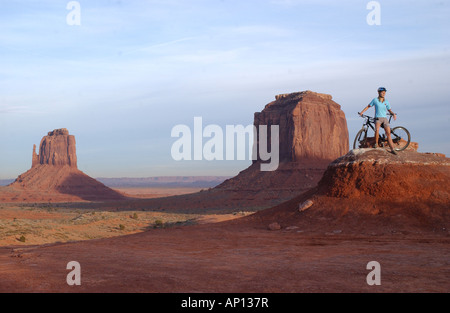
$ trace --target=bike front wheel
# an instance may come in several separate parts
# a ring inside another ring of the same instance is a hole
[[[366,147],[367,135],[366,137],[367,133],[366,131],[363,127],[357,134],[354,141],[353,148],[354,149],[364,148]]]
[[[401,126],[399,126],[392,129],[391,130],[391,137],[393,142],[394,148],[397,151],[401,151],[406,149],[409,145],[411,141],[411,137],[409,131],[405,128]]]

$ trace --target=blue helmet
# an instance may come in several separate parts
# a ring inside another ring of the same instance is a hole
[[[388,90],[384,87],[379,87],[378,90],[378,92],[385,91],[386,91]]]

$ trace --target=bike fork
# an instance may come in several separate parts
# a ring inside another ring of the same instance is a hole
[[[360,138],[360,142],[362,140],[366,141],[367,140],[367,136],[368,128],[366,127],[364,127],[361,129],[362,131],[361,135],[364,137]]]

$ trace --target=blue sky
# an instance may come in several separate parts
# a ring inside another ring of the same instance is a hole
[[[387,97],[400,119],[393,125],[403,125],[409,129],[421,152],[439,152],[450,155],[450,110],[447,101],[450,95],[450,1],[381,1],[381,25],[367,25],[366,18],[370,11],[366,7],[369,1],[283,0],[148,0],[115,1],[79,0],[81,26],[69,26],[66,21],[68,0],[3,0],[0,5],[0,152],[0,178],[13,178],[30,168],[32,147],[50,130],[65,127],[76,137],[79,169],[94,177],[134,177],[184,175],[234,175],[248,166],[251,161],[174,161],[169,153],[176,138],[171,138],[171,129],[178,124],[193,126],[194,116],[201,116],[205,125],[252,124],[254,112],[260,111],[276,94],[307,90],[331,94],[346,114],[351,140],[363,122],[356,114],[375,97],[378,85],[388,88]]]

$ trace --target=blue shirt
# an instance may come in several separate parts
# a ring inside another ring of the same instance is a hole
[[[376,118],[383,117],[387,117],[387,113],[391,108],[391,107],[388,101],[385,98],[384,102],[380,102],[380,101],[377,96],[377,98],[374,98],[369,105],[370,107],[375,106],[375,116]]]

